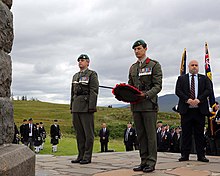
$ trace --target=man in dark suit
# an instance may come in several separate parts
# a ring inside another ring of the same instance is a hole
[[[30,146],[28,147],[32,150],[34,150],[34,142],[36,134],[36,126],[37,125],[33,124],[33,119],[31,118],[27,121],[29,122],[25,125],[23,137],[23,141],[25,145]]]
[[[181,154],[181,158],[179,158],[179,161],[185,161],[189,160],[189,156],[192,144],[192,133],[194,133],[195,143],[196,144],[197,160],[204,162],[210,162],[205,156],[205,140],[204,136],[205,116],[209,115],[209,107],[208,103],[207,98],[210,94],[212,90],[209,78],[204,75],[198,74],[199,68],[198,61],[193,60],[190,61],[188,66],[189,70],[189,73],[184,75],[179,76],[176,85],[176,95],[179,97],[178,110],[181,116],[182,137]]]
[[[172,151],[170,152],[179,153],[180,152],[181,140],[181,134],[180,127],[176,127],[178,128],[175,128],[175,131],[173,136],[172,137],[172,142],[171,140],[172,146]]]
[[[106,123],[102,123],[102,128],[99,132],[100,141],[101,145],[101,152],[107,152],[108,150],[109,135],[109,131],[106,127]]]
[[[20,131],[21,139],[22,144],[24,144],[24,139],[26,124],[28,123],[26,118],[25,120],[24,118],[23,123],[20,127]],[[28,139],[28,136],[27,137]]]
[[[168,152],[170,151],[171,143],[171,136],[170,132],[166,131],[166,127],[163,125],[162,127],[161,125],[161,130],[158,134],[157,132],[157,151],[160,152]]]
[[[126,150],[127,151],[133,151],[134,149],[134,147],[136,139],[136,132],[134,128],[132,128],[132,123],[130,122],[128,122],[127,127],[124,131],[124,142]]]

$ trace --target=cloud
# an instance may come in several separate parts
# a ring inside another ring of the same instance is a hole
[[[219,46],[220,13],[218,13],[219,1],[215,0],[208,2],[204,0],[187,1],[181,1],[169,0],[165,1],[153,0],[139,0],[138,2],[131,0],[122,0],[118,1],[114,0],[96,0],[92,1],[86,0],[77,1],[67,0],[60,1],[56,0],[18,0],[13,2],[14,28],[15,36],[12,54],[13,64],[13,79],[12,90],[13,94],[19,96],[26,95],[37,98],[44,101],[69,103],[70,89],[70,84],[73,74],[78,71],[77,58],[82,52],[88,54],[91,59],[90,68],[98,72],[100,85],[113,86],[118,83],[127,82],[128,78],[128,72],[130,65],[136,61],[136,59],[131,47],[134,41],[138,39],[144,39],[148,44],[148,56],[153,59],[158,60],[161,64],[163,71],[164,78],[163,83],[163,91],[158,95],[163,95],[167,93],[174,93],[175,84],[179,71],[181,56],[184,48],[187,48],[187,59],[194,58],[198,59],[200,63],[200,72],[204,74],[204,43],[207,41],[209,45],[211,64],[216,95],[220,96],[220,84],[218,70],[220,61]],[[108,105],[112,103],[122,103],[115,100],[110,90],[100,89],[98,105]]]

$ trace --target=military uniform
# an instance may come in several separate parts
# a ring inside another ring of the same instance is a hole
[[[76,135],[78,151],[78,156],[76,160],[76,162],[74,161],[71,162],[74,163],[82,161],[86,161],[91,162],[92,153],[94,140],[94,112],[96,112],[97,99],[99,86],[97,73],[87,68],[87,69],[82,72],[79,72],[74,75],[72,80],[71,97],[71,102],[70,107],[73,118],[73,125],[76,131]]]
[[[138,141],[140,145],[140,151],[139,149],[141,160],[141,165],[146,166],[150,166],[153,168],[155,167],[157,159],[157,147],[156,124],[157,120],[158,102],[158,98],[157,94],[161,91],[162,87],[162,73],[161,66],[158,62],[147,57],[142,64],[138,61],[131,66],[129,72],[129,79],[128,84],[129,84],[137,88],[141,91],[146,94],[146,98],[134,104],[131,104],[131,111],[132,111],[137,133]]]

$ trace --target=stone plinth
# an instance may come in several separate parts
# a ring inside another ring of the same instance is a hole
[[[10,144],[0,145],[0,175],[3,176],[34,176],[35,174],[35,153],[28,148],[28,147],[24,145]]]

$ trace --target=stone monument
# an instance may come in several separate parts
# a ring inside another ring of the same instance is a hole
[[[35,154],[27,146],[21,145],[11,144],[14,136],[14,127],[13,110],[13,106],[12,102],[10,98],[11,94],[11,88],[10,90],[12,79],[12,62],[11,58],[9,54],[11,51],[14,37],[13,28],[13,15],[10,10],[12,5],[12,0],[0,0],[0,176],[35,176]]]

